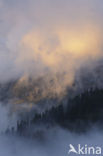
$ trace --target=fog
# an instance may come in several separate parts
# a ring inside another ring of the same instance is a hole
[[[70,149],[69,144],[71,144],[77,149],[78,144],[81,144],[81,146],[86,146],[84,145],[96,147],[98,146],[102,148],[103,138],[103,133],[101,129],[96,125],[91,126],[91,129],[90,129],[84,133],[80,133],[72,132],[70,131],[55,125],[49,129],[46,128],[45,125],[38,127],[40,128],[36,127],[35,128],[34,130],[33,129],[29,129],[29,133],[31,130],[31,134],[30,138],[29,136],[18,135],[18,133],[5,133],[8,128],[11,129],[13,126],[16,131],[16,126],[18,117],[16,115],[12,115],[9,113],[9,109],[8,106],[5,106],[1,104],[0,107],[0,155],[3,156],[30,156],[28,155],[35,156],[33,155],[40,156],[55,156],[57,155],[62,156],[69,155],[74,156],[75,154],[76,153],[72,153],[68,154],[69,150]],[[34,136],[35,132],[36,132],[35,129],[36,129],[40,131],[39,136],[38,134]],[[33,130],[34,132],[34,134],[33,135]]]
[[[92,67],[99,59],[102,59],[103,55],[102,48],[103,50],[102,44],[103,40],[102,35],[102,27],[103,23],[102,16],[103,13],[102,8],[102,1],[90,0],[92,1],[87,0],[81,1],[83,0],[73,1],[69,0],[53,1],[46,0],[42,2],[39,2],[31,0],[22,1],[2,0],[0,4],[1,9],[0,10],[0,32],[1,36],[0,41],[0,80],[2,83],[15,79],[19,78],[24,80],[31,76],[35,79],[39,77],[44,77],[48,84],[52,79],[54,82],[52,85],[52,92],[56,92],[58,94],[65,92],[66,86],[72,86],[75,79],[75,75],[82,66],[88,65],[88,68]],[[60,76],[58,81],[58,73]]]
[[[0,155],[3,156],[30,156],[28,155],[35,156],[33,155],[40,156],[54,156],[58,155],[61,156],[70,155],[68,154],[69,148],[69,144],[72,144],[76,149],[79,143],[81,146],[85,146],[86,145],[96,147],[98,146],[102,148],[103,138],[103,133],[100,131],[95,129],[95,128],[86,134],[79,134],[79,135],[62,129],[58,127],[55,128],[50,130],[45,131],[43,140],[34,139],[23,137],[10,135],[0,135]],[[73,156],[76,154],[74,153],[70,153],[71,156]],[[81,153],[80,155],[82,155]],[[88,155],[87,153],[86,155]]]
[[[31,78],[38,83],[39,78],[43,78],[36,89],[43,90],[43,95],[38,99],[42,100],[42,99],[55,94],[58,99],[65,96],[68,87],[72,88],[75,83],[74,92],[78,93],[82,92],[85,87],[87,89],[93,87],[103,88],[102,62],[103,58],[103,1],[99,0],[50,0],[39,1],[35,0],[0,0],[0,84],[4,84],[8,82],[16,80],[17,82],[15,87],[24,86],[29,84],[29,78]],[[0,103],[0,156],[49,156],[64,156],[68,155],[69,145],[70,144],[77,146],[79,143],[84,145],[86,144],[95,146],[96,145],[101,146],[103,137],[103,135],[96,125],[89,131],[84,134],[79,134],[73,133],[57,126],[49,130],[44,130],[44,137],[41,139],[25,137],[11,134],[5,134],[5,131],[13,127],[16,131],[17,125],[17,121],[21,119],[15,108],[12,111],[12,105],[14,101],[13,100],[8,103],[4,102]],[[22,109],[22,113],[26,112],[21,103],[18,107]],[[83,77],[87,77],[88,83],[84,84]],[[49,108],[46,104],[41,107]],[[13,106],[17,109],[16,105]],[[39,105],[34,107],[39,107]],[[52,105],[51,103],[47,102]]]

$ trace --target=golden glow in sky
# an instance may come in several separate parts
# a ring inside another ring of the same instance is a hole
[[[21,43],[23,44],[28,53],[26,56],[28,60],[29,56],[36,61],[39,60],[45,65],[51,67],[57,67],[61,65],[64,60],[68,58],[70,61],[70,56],[74,57],[76,59],[80,59],[83,57],[89,56],[90,57],[97,57],[100,52],[99,46],[100,42],[99,37],[100,39],[100,35],[98,29],[93,28],[95,27],[90,28],[92,27],[88,28],[82,29],[81,30],[69,29],[70,28],[64,29],[59,29],[55,31],[49,33],[45,33],[41,31],[32,31],[26,34],[23,38]],[[23,56],[25,57],[25,52]]]

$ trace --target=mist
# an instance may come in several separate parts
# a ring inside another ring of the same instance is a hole
[[[20,1],[5,0],[1,1],[0,22],[1,27],[0,52],[0,81],[3,83],[15,79],[19,79],[24,81],[31,77],[35,79],[42,77],[47,81],[49,86],[51,80],[54,81],[52,85],[51,94],[55,93],[59,95],[64,93],[68,85],[71,87],[75,80],[76,75],[81,67],[89,65],[88,69],[93,66],[97,61],[103,57],[102,48],[102,40],[103,42],[102,33],[102,26],[103,22],[102,17],[102,1],[92,1],[84,0],[86,1],[79,0],[74,2],[70,0],[60,1],[52,1],[46,0],[42,2],[32,1],[33,0],[28,1],[28,0],[20,2]]]
[[[103,138],[103,133],[95,127],[94,126],[92,130],[85,134],[78,134],[67,131],[59,127],[55,127],[55,128],[44,131],[44,135],[42,139],[34,138],[35,139],[21,136],[5,135],[5,134],[0,135],[0,146],[1,150],[0,151],[0,155],[5,156],[14,156],[12,155],[19,156],[27,156],[31,155],[31,156],[35,155],[40,156],[53,156],[60,155],[58,156],[70,155],[68,154],[69,150],[69,144],[71,144],[75,147],[77,148],[78,144],[81,144],[81,146],[85,146],[86,145],[96,147],[98,146],[102,148]],[[72,156],[73,156],[76,154],[74,153],[69,154]],[[90,154],[85,154],[88,155]],[[80,155],[82,155],[81,153]]]
[[[103,1],[99,0],[45,0],[41,1],[33,0],[0,0],[0,156],[29,156],[27,155],[36,156],[64,156],[68,155],[69,145],[70,144],[77,146],[78,144],[85,145],[102,146],[103,138],[102,130],[98,126],[97,124],[92,125],[90,120],[91,127],[84,133],[79,133],[73,132],[57,125],[51,127],[51,129],[47,129],[45,124],[37,126],[38,125],[28,127],[30,136],[21,136],[16,133],[17,127],[17,123],[25,119],[30,118],[38,112],[41,114],[53,107],[57,107],[62,101],[65,111],[68,98],[73,98],[77,95],[81,95],[85,91],[96,88],[103,89],[103,35]],[[40,135],[33,137],[35,129],[40,131]],[[8,130],[14,131],[14,133],[7,133]],[[73,105],[67,104],[71,107]]]

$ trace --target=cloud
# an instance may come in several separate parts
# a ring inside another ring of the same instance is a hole
[[[86,134],[79,134],[72,133],[63,129],[57,128],[53,128],[55,129],[49,130],[44,132],[44,137],[43,141],[41,138],[41,141],[37,139],[34,140],[27,137],[27,138],[22,137],[18,136],[14,136],[8,135],[9,136],[4,135],[0,136],[0,145],[1,149],[0,151],[0,155],[9,156],[13,156],[15,153],[15,156],[27,156],[31,155],[31,156],[35,155],[42,156],[49,156],[47,155],[54,156],[58,155],[60,156],[64,155],[68,155],[69,148],[69,144],[71,144],[77,149],[79,143],[81,146],[81,147],[86,145],[91,147],[91,146],[95,148],[96,147],[98,146],[102,148],[102,141],[103,137],[102,136],[102,132],[98,130],[93,130],[89,132]],[[69,155],[73,156],[76,154],[72,153]],[[90,154],[85,154],[88,155]],[[80,155],[82,155],[81,153]]]
[[[1,27],[0,34],[1,32],[0,47],[1,48],[0,55],[0,81],[3,82],[22,77],[27,77],[32,76],[35,80],[39,77],[45,77],[45,81],[49,82],[54,79],[54,84],[52,88],[55,88],[57,94],[64,92],[67,86],[71,86],[75,80],[75,76],[78,71],[82,66],[86,66],[89,63],[91,67],[93,62],[103,58],[103,54],[102,49],[102,40],[103,42],[102,33],[102,26],[103,22],[101,17],[102,11],[102,2],[92,1],[94,0],[89,1],[85,0],[83,1],[79,0],[74,2],[70,0],[69,1],[65,0],[66,1],[60,0],[52,1],[46,0],[39,2],[31,0],[21,1],[4,0],[0,2],[2,4],[0,17],[1,23],[0,22]],[[63,75],[58,79],[57,75]]]
[[[103,58],[103,36],[102,38],[103,29],[103,1],[91,0],[45,0],[41,1],[33,0],[0,0],[0,83],[7,82],[11,80],[19,79],[17,85],[18,87],[22,85],[28,84],[28,80],[30,76],[38,82],[39,78],[43,78],[41,85],[40,80],[36,89],[34,85],[34,89],[38,90],[38,88],[43,90],[43,95],[38,98],[47,97],[48,94],[52,96],[54,94],[58,95],[65,94],[65,91],[68,86],[72,86],[75,81],[77,88],[83,89],[82,77],[86,75],[89,80],[92,79],[91,81],[88,81],[89,87],[91,86],[89,82],[93,82],[99,86],[99,87],[103,87],[102,79],[103,77],[102,72],[97,72],[97,66],[99,70],[102,69],[101,62]],[[0,146],[2,150],[0,150],[0,155],[10,156],[15,155],[20,156],[27,155],[40,155],[38,156],[49,155],[66,155],[68,151],[69,143],[84,143],[93,144],[102,143],[102,134],[98,131],[93,131],[87,134],[79,136],[61,129],[56,128],[50,131],[46,132],[45,137],[48,138],[46,142],[42,144],[28,139],[15,136],[10,136],[0,135]],[[4,104],[0,104],[0,132],[5,131],[9,127],[14,126],[16,129],[16,123],[18,118],[15,111],[11,112],[12,108],[13,108],[10,104],[6,106]],[[19,108],[23,107],[24,108],[22,104]],[[56,135],[54,134],[56,131]]]

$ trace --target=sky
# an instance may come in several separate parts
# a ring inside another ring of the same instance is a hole
[[[88,71],[88,68],[92,73],[93,69],[103,57],[103,51],[102,53],[103,45],[103,38],[102,34],[103,32],[102,28],[103,24],[103,0],[51,0],[53,1],[47,0],[42,1],[32,0],[17,0],[0,0],[0,82],[3,83],[13,80],[20,79],[20,83],[28,80],[28,77],[32,77],[33,79],[37,79],[43,77],[48,86],[50,81],[53,80],[52,93],[55,89],[55,91],[58,95],[66,90],[67,86],[72,86],[75,81],[75,79],[79,72],[82,67],[86,67]],[[92,77],[97,77],[95,72]]]
[[[48,70],[54,73],[67,71],[68,75],[74,75],[77,68],[80,68],[81,64],[86,63],[93,60],[99,59],[102,55],[102,26],[103,22],[102,17],[103,11],[103,4],[102,0],[57,0],[53,1],[47,0],[42,1],[32,0],[17,0],[0,0],[0,62],[0,69],[1,81],[6,80],[17,77],[19,75],[26,75],[34,73],[34,75],[44,74]]]

